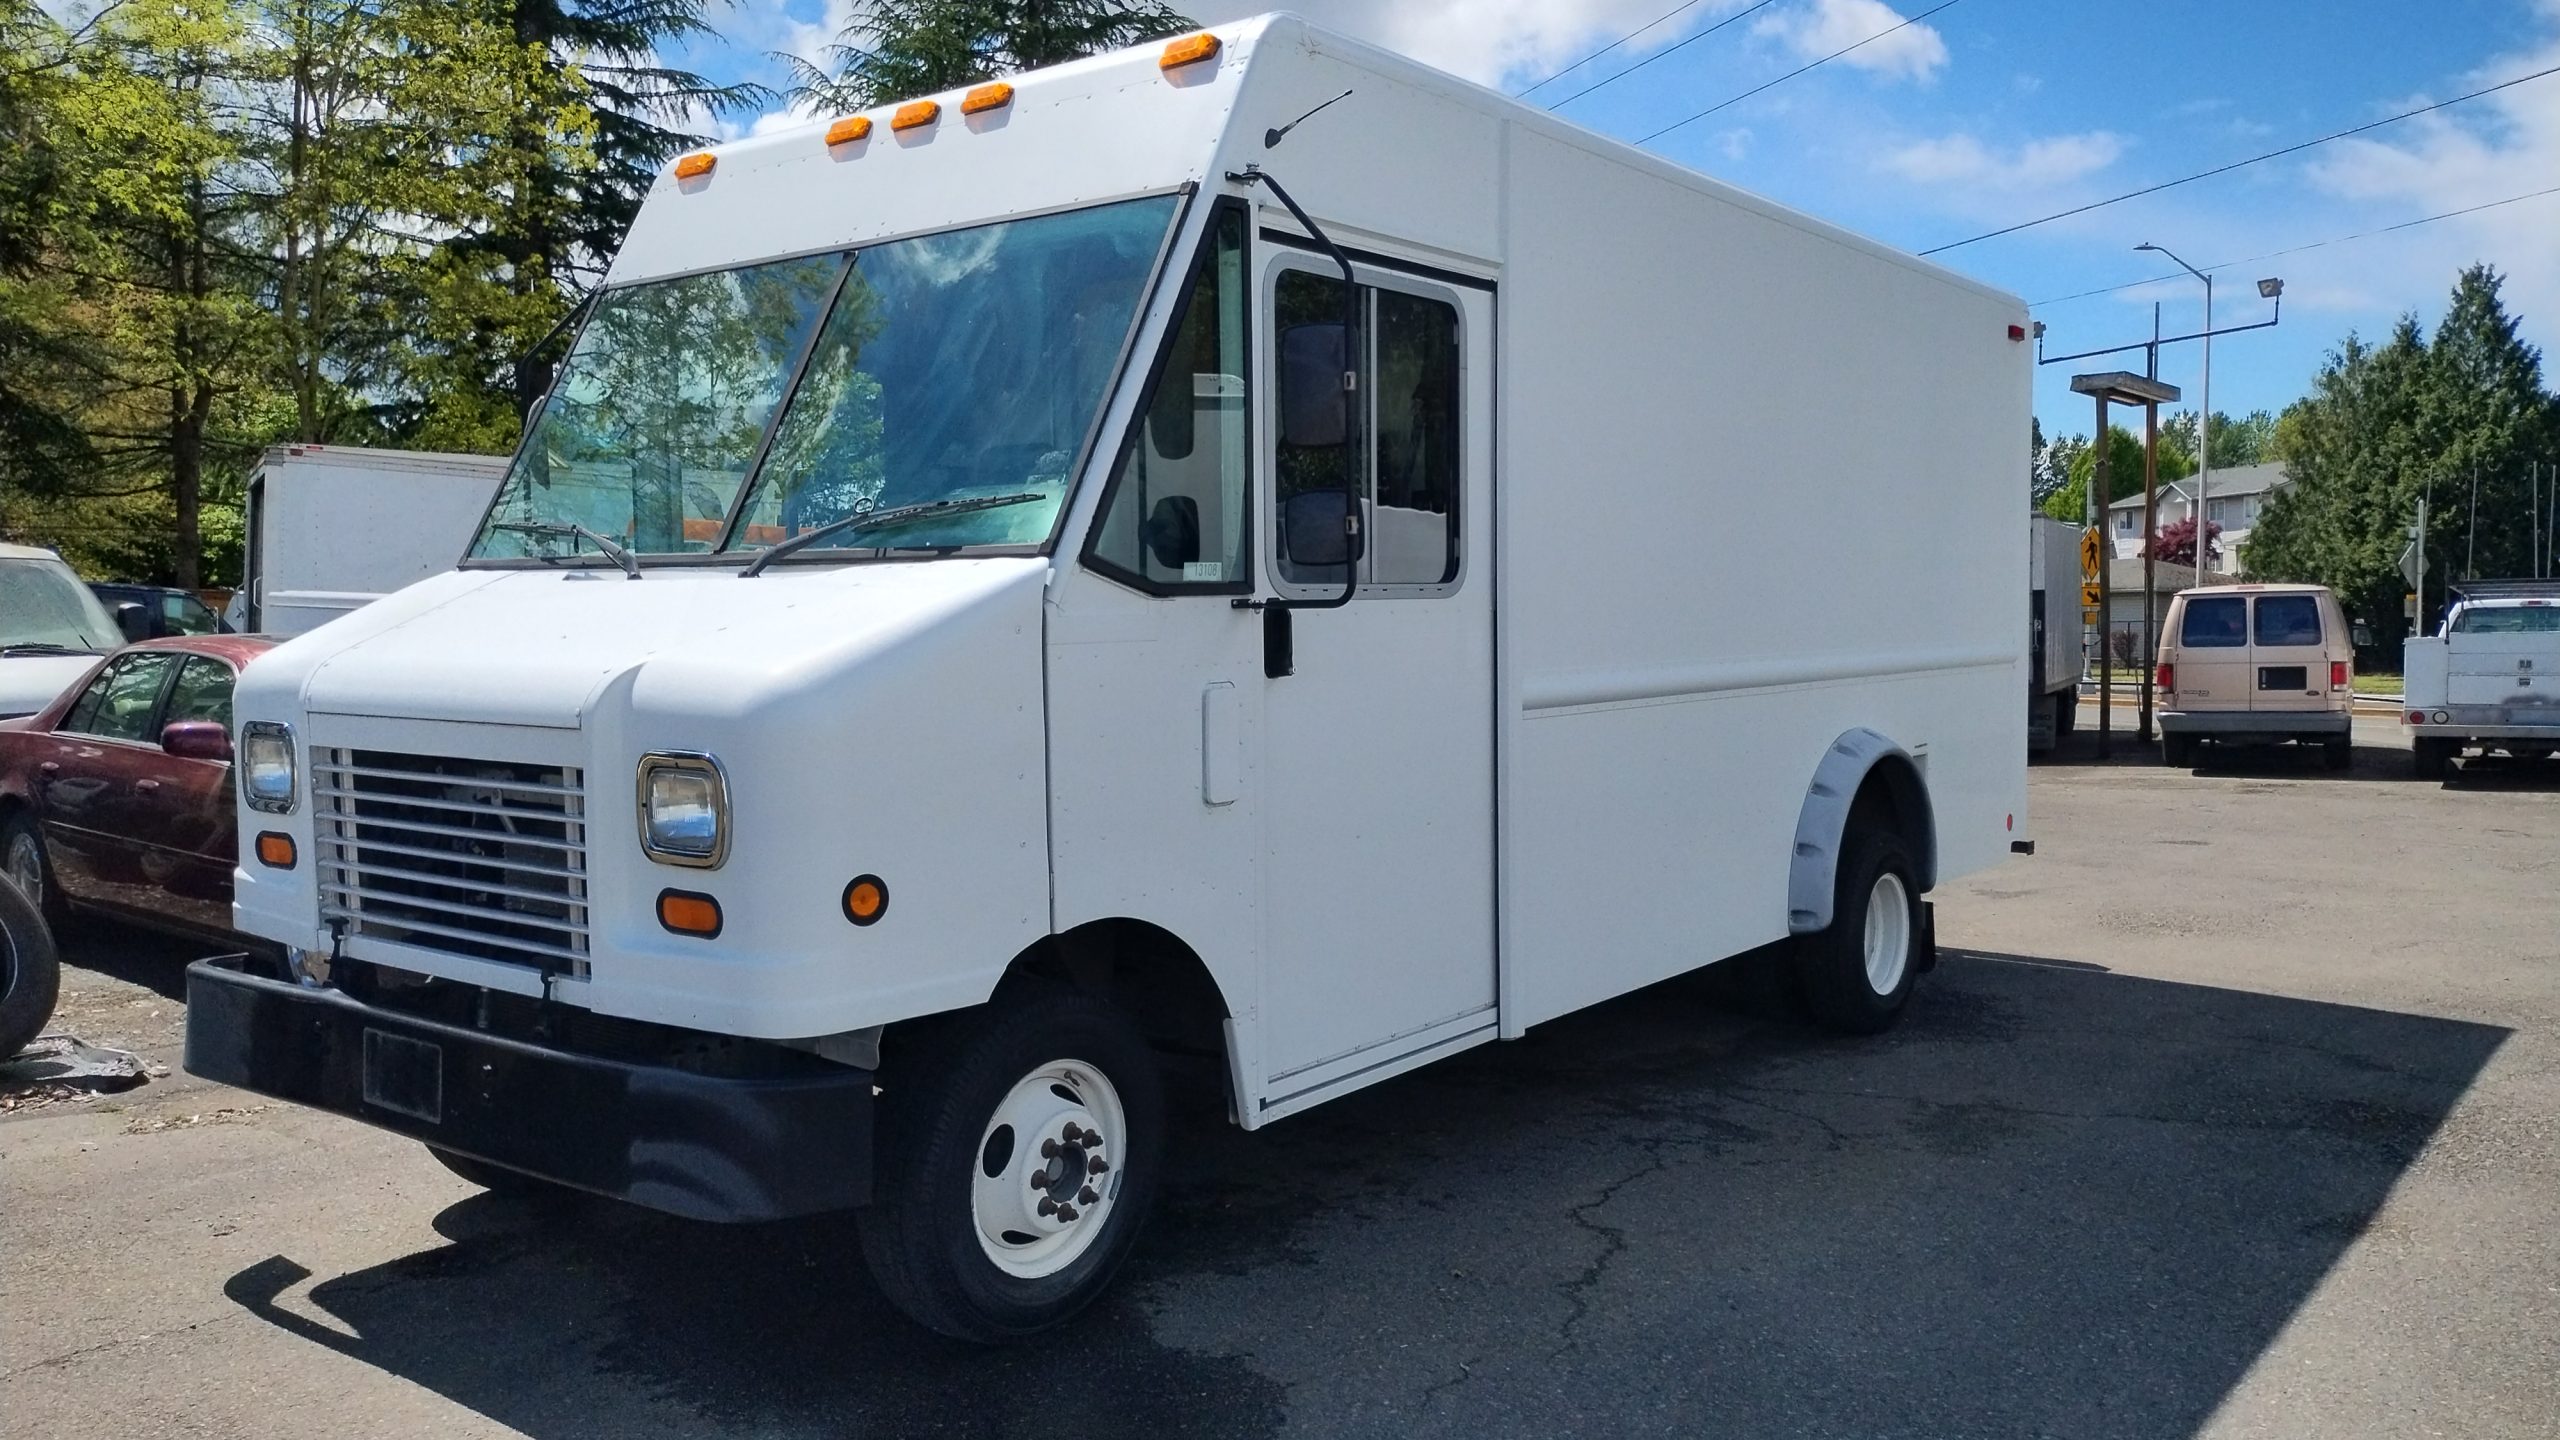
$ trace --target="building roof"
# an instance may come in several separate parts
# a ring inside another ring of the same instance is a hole
[[[2259,464],[2218,469],[2209,474],[2210,496],[2214,499],[2268,493],[2291,482],[2281,462],[2266,462]],[[2160,488],[2162,499],[2174,497],[2182,501],[2192,501],[2194,481],[2190,478],[2163,483]],[[2110,510],[2140,508],[2143,497],[2138,493],[2111,503]]]

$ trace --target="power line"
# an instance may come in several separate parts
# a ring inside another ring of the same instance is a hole
[[[2548,188],[2354,233],[2200,267],[2207,271],[2216,271],[2320,248],[2346,243],[2560,193],[2560,186]],[[2034,302],[2028,308],[2038,308],[2183,278],[2183,271],[2171,273]]]
[[[1546,106],[1551,111],[1648,66],[1735,23],[1764,8],[1776,0],[1757,0],[1754,4],[1612,74]]]
[[[1960,0],[1942,0],[1939,4],[1886,29],[1825,56],[1647,135],[1635,143],[1642,145],[1758,94],[1766,90],[1937,14]]]
[[[2438,110],[2560,72],[2559,64],[2462,95],[2185,176],[1917,252],[1925,257],[2120,203],[2294,153]]]
[[[1554,71],[1544,78],[1514,94],[1514,98],[1523,98],[1628,43],[1639,36],[1703,2],[1703,0],[1686,0],[1681,4],[1652,21],[1569,64]]]

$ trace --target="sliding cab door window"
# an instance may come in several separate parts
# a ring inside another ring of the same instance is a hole
[[[1245,210],[1225,205],[1211,218],[1208,243],[1195,270],[1152,385],[1116,462],[1105,504],[1087,554],[1089,564],[1152,592],[1241,593],[1249,588],[1249,421],[1247,391]]]
[[[1283,516],[1293,495],[1341,489],[1345,465],[1353,466],[1366,515],[1362,582],[1374,586],[1441,586],[1455,581],[1460,569],[1461,419],[1461,342],[1458,310],[1449,301],[1400,290],[1361,286],[1357,335],[1353,348],[1360,373],[1347,423],[1339,427],[1298,426],[1284,415],[1277,448],[1275,502]],[[1279,276],[1275,295],[1280,369],[1318,373],[1339,349],[1341,281],[1328,275],[1290,269]],[[1341,566],[1301,564],[1288,552],[1286,524],[1276,544],[1282,580],[1315,590],[1342,584]]]
[[[1391,290],[1377,290],[1371,303],[1376,341],[1371,364],[1376,383],[1365,386],[1374,406],[1369,583],[1381,585],[1441,585],[1456,579],[1459,566],[1460,423],[1460,359],[1458,311],[1444,301]]]

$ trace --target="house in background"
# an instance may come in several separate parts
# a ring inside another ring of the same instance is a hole
[[[2291,483],[2281,462],[2215,469],[2207,478],[2210,522],[2220,526],[2221,555],[2212,569],[2222,575],[2245,575],[2245,546],[2257,519],[2276,493]],[[2143,499],[2139,493],[2112,503],[2107,522],[2111,553],[2118,558],[2139,558],[2143,533]],[[2158,523],[2162,528],[2193,515],[2196,481],[2192,477],[2161,485],[2158,498]]]

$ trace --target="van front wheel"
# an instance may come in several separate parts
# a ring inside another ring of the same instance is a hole
[[[1152,1199],[1164,1128],[1163,1091],[1156,1058],[1130,1020],[1116,1008],[1070,987],[1025,985],[1000,998],[966,1027],[916,1039],[908,1053],[883,1056],[873,1203],[857,1219],[865,1261],[887,1299],[920,1324],[951,1337],[988,1344],[1027,1336],[1067,1320],[1101,1294],[1131,1249]]]
[[[1847,1033],[1870,1034],[1889,1028],[1905,1004],[1922,961],[1926,933],[1914,865],[1902,840],[1892,832],[1871,828],[1854,830],[1844,846],[1836,874],[1832,922],[1825,930],[1798,937],[1796,961],[1808,1007],[1819,1024]]]

